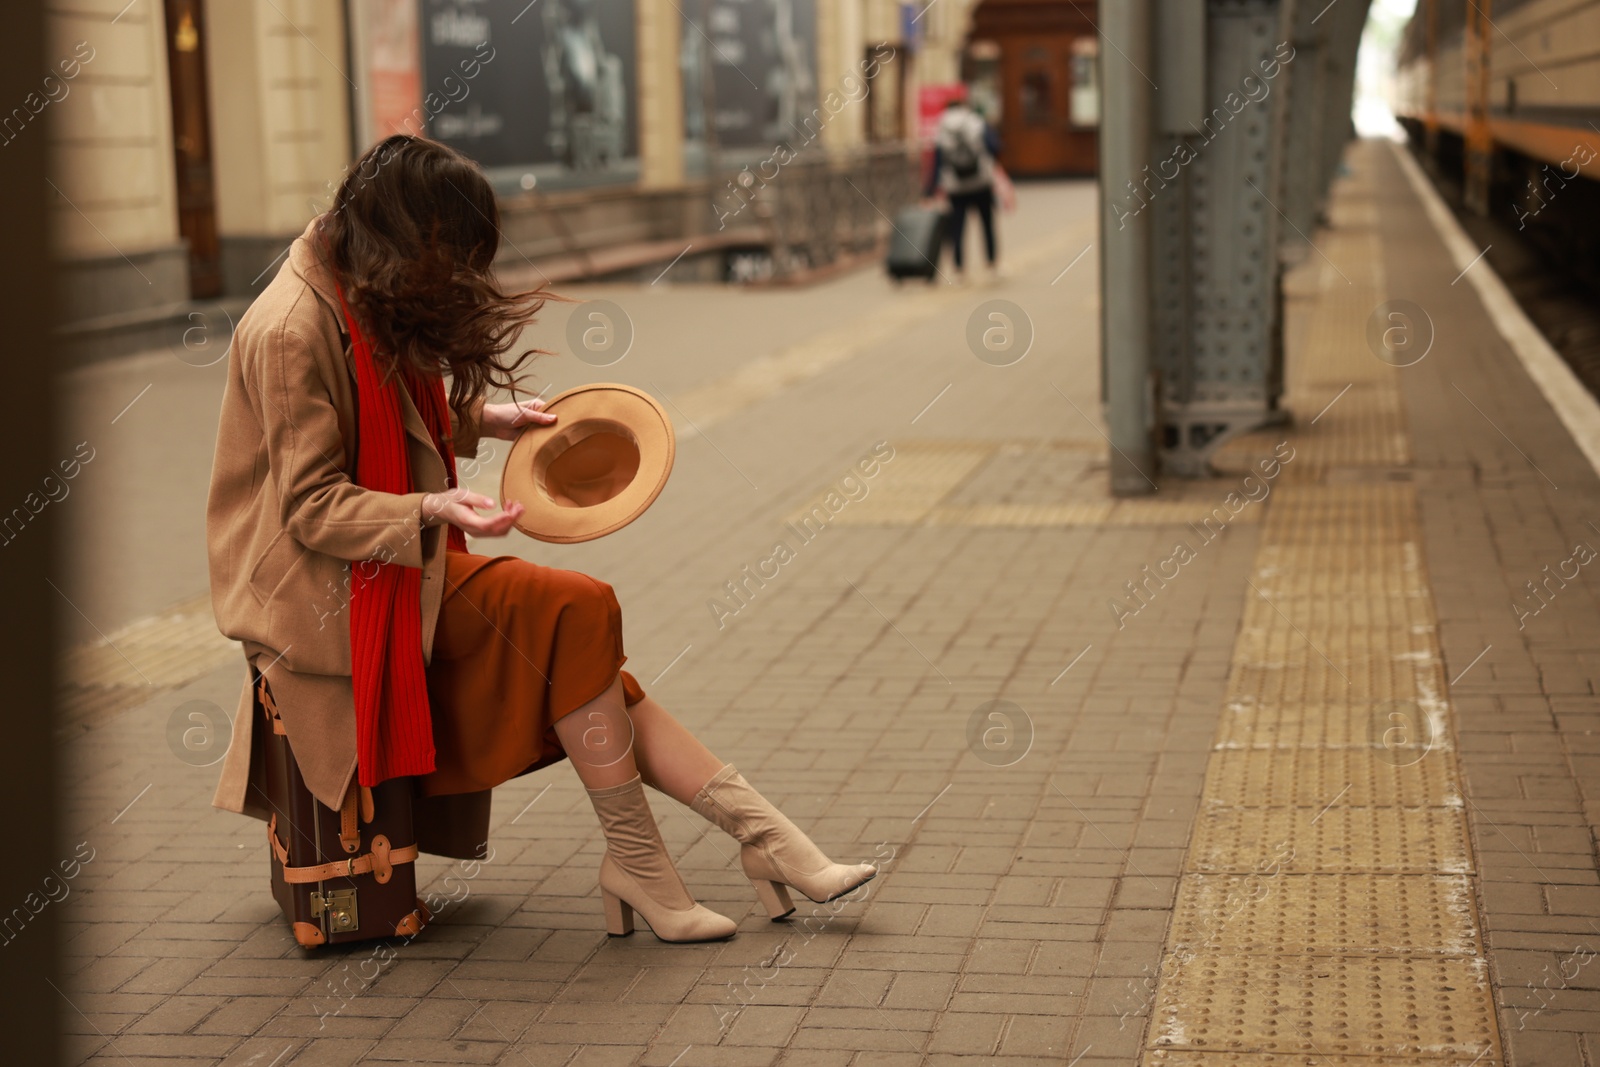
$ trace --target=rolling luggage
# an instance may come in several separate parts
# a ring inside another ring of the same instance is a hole
[[[378,938],[415,936],[432,917],[416,895],[415,862],[418,852],[412,820],[413,779],[396,778],[369,789],[352,782],[339,811],[320,804],[303,782],[266,679],[255,674],[255,704],[267,724],[261,735],[270,817],[268,825],[272,891],[301,946],[305,947]]]
[[[939,210],[912,205],[904,208],[896,214],[890,236],[887,263],[888,274],[897,281],[906,278],[921,278],[931,281],[935,278],[948,216]]]

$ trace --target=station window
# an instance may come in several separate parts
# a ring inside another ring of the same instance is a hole
[[[1069,114],[1072,125],[1076,127],[1097,127],[1099,122],[1098,78],[1097,74],[1098,40],[1093,36],[1075,38],[1071,48],[1071,87],[1069,105]]]

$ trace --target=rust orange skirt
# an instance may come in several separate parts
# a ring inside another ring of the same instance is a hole
[[[420,779],[422,795],[434,796],[485,790],[566,757],[552,728],[555,721],[599,696],[614,681],[624,661],[620,607],[611,586],[580,573],[541,566],[510,556],[490,557],[451,551],[446,553],[445,587],[427,675],[436,757],[436,770]],[[645,696],[634,677],[622,671],[626,704],[635,704]]]

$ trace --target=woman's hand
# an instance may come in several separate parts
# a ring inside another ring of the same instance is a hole
[[[499,510],[495,500],[464,488],[457,488],[452,490],[425,494],[422,503],[423,521],[425,525],[453,525],[476,537],[498,537],[506,534],[526,509],[520,502],[513,502],[508,509]],[[491,509],[488,514],[479,514],[481,509]]]
[[[483,405],[480,423],[482,435],[506,440],[514,440],[524,426],[531,425],[549,425],[557,422],[557,416],[544,411],[545,403],[542,399],[535,398],[512,403]]]

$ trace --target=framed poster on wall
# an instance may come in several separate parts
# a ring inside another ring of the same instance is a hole
[[[726,165],[757,158],[783,143],[798,148],[816,139],[819,124],[816,73],[816,16],[814,0],[681,0],[680,69],[683,78],[685,161],[690,174],[705,174],[712,158]]]
[[[635,0],[411,0],[418,4],[422,86],[427,134],[458,149],[481,163],[498,189],[505,192],[631,182],[638,178]]]

